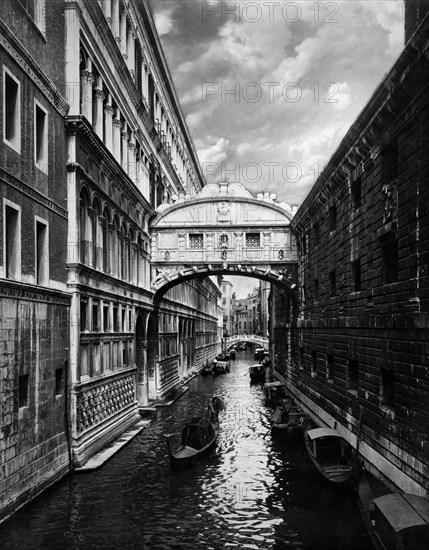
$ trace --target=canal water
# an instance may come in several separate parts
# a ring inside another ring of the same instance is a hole
[[[355,494],[328,487],[307,456],[302,441],[288,442],[273,439],[269,430],[271,409],[265,405],[261,385],[250,385],[247,368],[254,363],[252,352],[241,351],[232,365],[230,373],[216,376],[197,377],[189,382],[189,391],[170,407],[159,409],[156,419],[124,448],[99,470],[67,477],[0,526],[0,546],[2,550],[95,550],[246,549],[368,550],[371,546],[360,517]],[[184,419],[205,412],[208,398],[214,395],[222,396],[228,409],[221,413],[221,430],[216,450],[192,468],[181,473],[173,472],[170,467],[164,433],[179,433]]]

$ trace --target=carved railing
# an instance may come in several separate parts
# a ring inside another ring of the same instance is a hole
[[[104,379],[97,381],[91,381],[82,386],[77,389],[77,431],[80,433],[92,428],[126,408],[132,405],[135,401],[135,368],[133,372],[127,371],[127,373],[118,375],[110,379]]]

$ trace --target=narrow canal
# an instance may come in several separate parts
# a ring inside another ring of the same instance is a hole
[[[182,549],[186,550],[236,548],[245,549],[368,550],[371,546],[361,521],[354,491],[343,492],[327,486],[308,458],[301,441],[290,443],[274,440],[268,432],[271,410],[265,405],[261,385],[250,385],[247,368],[254,363],[251,352],[239,352],[229,374],[194,378],[189,385],[191,389],[170,407],[161,409],[152,424],[98,471],[69,476],[0,526],[1,550],[149,550]],[[189,470],[181,473],[171,471],[163,433],[179,432],[183,420],[206,409],[208,396],[221,395],[228,408],[221,415],[221,432],[216,451]]]

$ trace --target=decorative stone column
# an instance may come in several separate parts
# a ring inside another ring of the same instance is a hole
[[[132,30],[128,33],[127,56],[128,54],[127,65],[130,73],[134,81],[135,81],[135,42],[136,36],[133,30]]]
[[[81,87],[81,114],[86,117],[88,121],[92,124],[92,86],[95,78],[91,71],[87,69],[88,70],[81,71],[80,75]],[[90,60],[88,60],[88,65],[90,65]]]
[[[111,97],[110,92],[107,97],[107,103],[104,111],[105,129],[104,142],[107,148],[112,154],[114,153],[113,146],[113,116],[115,112],[111,104]]]
[[[111,19],[112,15],[111,10],[111,0],[102,0],[102,8],[104,15],[106,18],[109,24],[111,23]]]
[[[124,122],[121,134],[122,144],[122,150],[121,165],[124,171],[128,173],[128,140],[129,138],[127,130],[127,124],[128,123]]]
[[[135,136],[134,132],[131,132],[130,137],[128,144],[128,157],[127,172],[130,179],[136,182],[137,171],[136,160],[136,149]]]
[[[120,165],[121,162],[121,131],[122,123],[120,119],[120,114],[119,109],[116,109],[116,114],[113,120],[113,153],[116,160]]]
[[[119,25],[120,21],[119,12],[119,0],[112,0],[112,30],[114,37],[118,44],[119,42],[120,44],[120,34]]]
[[[125,60],[127,60],[127,13],[125,9],[124,9],[121,14],[120,29],[120,49],[121,53]]]
[[[93,122],[94,128],[96,133],[101,140],[103,140],[103,102],[105,98],[105,95],[102,89],[102,81],[101,77],[97,77],[97,86],[95,92],[96,104],[96,108],[95,119]]]
[[[105,220],[104,216],[98,216],[97,222],[98,224],[96,238],[95,256],[94,267],[98,270],[103,270],[103,236],[104,224]]]

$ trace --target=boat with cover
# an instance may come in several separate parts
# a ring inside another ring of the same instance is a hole
[[[374,487],[374,480],[366,472],[362,472],[359,479],[358,490],[359,505],[364,522],[376,550],[420,550],[429,548],[429,499],[420,496],[395,492],[378,495]]]
[[[272,434],[281,436],[294,437],[302,436],[307,422],[307,416],[293,401],[288,403],[284,402],[280,402],[277,406],[275,411],[274,411],[272,424],[271,426]]]
[[[306,449],[313,463],[326,480],[340,486],[351,484],[352,480],[351,453],[351,448],[349,445],[335,429],[327,428],[315,428],[305,432],[304,440]]]
[[[213,374],[213,371],[214,365],[209,363],[210,362],[206,362],[201,371],[202,376],[206,375]]]
[[[265,378],[265,369],[262,364],[259,364],[249,367],[249,374],[251,383],[264,382]]]
[[[220,354],[215,358],[214,363],[214,372],[217,373],[225,373],[230,371],[230,364],[231,358],[228,352],[227,354]]]
[[[165,435],[169,453],[170,463],[174,469],[179,469],[188,467],[207,454],[214,448],[219,432],[219,412],[224,410],[225,406],[223,400],[215,395],[209,403],[206,416],[194,417],[183,426],[181,437],[181,445],[174,451],[172,451],[170,441],[170,435]]]

